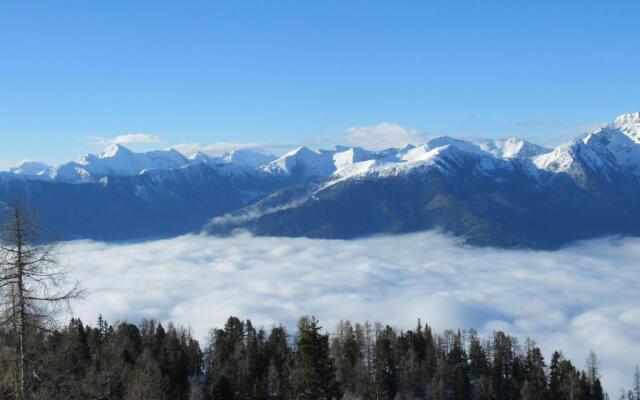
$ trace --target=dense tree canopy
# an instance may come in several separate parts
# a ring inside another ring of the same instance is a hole
[[[32,381],[27,399],[102,399],[106,400],[153,399],[163,400],[302,399],[318,400],[343,399],[400,400],[404,399],[463,400],[488,399],[521,400],[601,400],[605,398],[600,381],[597,359],[591,355],[583,372],[556,351],[548,363],[537,346],[530,340],[521,345],[517,339],[502,332],[496,332],[486,339],[480,339],[475,331],[448,331],[435,335],[429,326],[419,322],[414,330],[400,331],[389,326],[341,322],[333,334],[325,333],[316,319],[307,317],[301,319],[294,335],[289,335],[284,327],[276,326],[267,331],[255,328],[251,321],[230,317],[222,329],[213,329],[203,351],[188,329],[172,324],[164,326],[152,320],[145,320],[139,325],[125,323],[109,324],[100,317],[94,327],[73,318],[66,327],[48,332],[32,330],[28,337]],[[0,374],[0,398],[14,399],[11,360],[4,357]],[[12,331],[7,329],[0,332],[0,356],[10,354]],[[640,379],[638,374],[635,390],[625,394],[625,400],[636,400]]]

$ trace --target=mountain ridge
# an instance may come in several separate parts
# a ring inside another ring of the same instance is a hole
[[[378,234],[394,234],[436,229],[464,238],[469,244],[503,247],[553,248],[577,240],[606,235],[640,235],[640,216],[636,211],[640,205],[640,112],[620,116],[610,124],[550,149],[516,138],[466,141],[445,136],[435,138],[424,144],[374,151],[356,147],[338,146],[330,150],[314,150],[302,146],[279,157],[241,150],[214,157],[199,152],[188,157],[172,149],[137,154],[122,146],[111,146],[97,155],[87,155],[54,168],[32,161],[0,174],[0,202],[23,196],[37,205],[62,229],[64,238],[132,239],[180,234],[199,230],[212,234],[226,235],[240,229],[259,235],[294,236],[347,239]],[[109,227],[109,233],[99,232],[101,224]],[[133,205],[142,211],[134,213]]]

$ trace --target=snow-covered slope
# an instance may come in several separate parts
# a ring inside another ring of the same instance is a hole
[[[276,158],[273,156],[260,153],[248,150],[233,150],[220,157],[224,163],[231,164],[239,165],[252,168],[257,168],[274,160]]]
[[[136,153],[121,145],[115,144],[108,147],[97,155],[89,154],[82,156],[76,161],[63,164],[53,169],[49,175],[52,180],[74,183],[90,182],[99,180],[106,177],[136,175],[151,169],[172,169],[181,167],[189,163],[188,159],[178,152],[172,149],[164,151],[153,151],[145,153]]]
[[[496,157],[507,158],[514,158],[525,159],[550,152],[550,149],[534,144],[518,138],[506,138],[508,139],[485,140],[475,141],[474,143],[482,150]]]
[[[633,113],[625,114],[620,116],[614,121],[613,126],[621,131],[631,138],[637,143],[640,143],[640,112]]]
[[[552,151],[543,147],[532,144],[521,139],[512,138],[501,140],[471,142],[444,136],[432,140],[422,145],[408,145],[402,148],[392,148],[380,151],[371,151],[358,147],[337,146],[332,150],[313,151],[305,147],[298,148],[267,164],[262,166],[262,170],[272,174],[328,177],[330,181],[343,180],[352,176],[360,176],[368,174],[379,174],[402,173],[414,168],[433,163],[436,159],[444,154],[450,155],[454,152],[459,155],[467,154],[475,157],[486,158],[485,164],[492,168],[494,163],[490,158],[509,159],[528,159],[536,155]]]
[[[617,175],[632,174],[636,176],[640,175],[640,113],[633,113],[620,116],[613,123],[593,132],[588,133],[579,138],[570,141],[559,146],[550,153],[539,155],[533,159],[534,165],[540,170],[557,174],[565,174],[579,180],[583,180],[590,176],[600,176],[608,180]]]
[[[375,153],[372,152],[359,147],[353,147],[349,148],[341,146],[337,146],[336,151],[333,155],[333,161],[335,170],[339,170],[341,169],[359,162],[371,160],[375,158]]]
[[[275,160],[264,165],[260,168],[265,172],[277,175],[291,175],[304,177],[321,176],[327,176],[331,174],[335,171],[335,166],[333,160],[334,151],[314,151],[303,146],[295,149],[289,152]]]
[[[34,177],[47,177],[51,173],[52,167],[43,163],[31,161],[26,161],[17,167],[11,168],[9,170],[10,173],[18,175],[22,175]]]
[[[196,163],[202,163],[210,165],[214,165],[223,163],[224,162],[221,157],[213,157],[201,152],[197,152],[188,157],[188,158],[191,162]]]
[[[350,239],[366,235],[404,233],[432,229],[439,229],[465,238],[469,243],[502,247],[528,247],[553,248],[577,240],[608,235],[640,235],[640,142],[640,114],[635,113],[619,117],[610,125],[550,150],[519,139],[469,142],[444,136],[420,145],[374,152],[345,148],[337,148],[332,155],[334,172],[323,180],[310,180],[301,185],[287,187],[249,206],[218,218],[205,228],[209,233],[226,234],[240,228],[259,235]],[[304,162],[322,159],[323,153],[296,151],[279,160],[280,171],[290,171],[295,164],[286,162],[296,156]]]
[[[8,170],[12,174],[30,179],[39,179],[70,183],[82,183],[95,182],[104,178],[113,177],[134,176],[154,170],[170,170],[180,168],[196,162],[218,167],[222,170],[229,172],[259,172],[258,168],[265,163],[272,161],[275,157],[255,152],[244,150],[231,151],[220,157],[214,157],[201,153],[197,153],[188,158],[174,149],[149,151],[144,153],[136,153],[121,145],[115,144],[108,147],[98,154],[88,154],[80,157],[75,161],[65,163],[55,167],[36,162],[26,162],[19,166]]]
[[[238,173],[259,175],[263,173],[259,168],[264,164],[274,160],[275,156],[269,155],[247,150],[234,150],[217,157],[198,152],[189,157],[190,162],[195,163],[203,163],[216,168],[225,173],[234,174]]]

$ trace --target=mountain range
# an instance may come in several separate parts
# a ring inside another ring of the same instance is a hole
[[[330,150],[316,150],[300,147],[278,157],[241,149],[216,157],[200,153],[184,155],[174,149],[137,153],[119,145],[112,145],[99,154],[82,156],[78,160],[56,166],[30,161],[0,174],[0,207],[18,199],[28,201],[41,215],[43,228],[47,234],[63,239],[140,240],[199,231],[223,236],[239,229],[258,235],[296,236],[348,239],[379,234],[396,234],[436,229],[461,237],[469,244],[502,247],[555,248],[576,240],[608,235],[640,235],[640,113],[624,114],[608,125],[551,149],[516,138],[466,141],[445,136],[433,139],[424,144],[374,151],[356,147],[337,146]]]

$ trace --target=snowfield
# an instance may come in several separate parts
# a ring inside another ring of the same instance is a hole
[[[222,325],[228,316],[235,315],[266,327],[281,321],[293,328],[298,317],[308,314],[317,316],[326,329],[332,330],[339,319],[379,321],[407,329],[413,328],[419,317],[436,329],[476,327],[484,336],[498,328],[524,338],[530,336],[540,344],[548,361],[553,350],[562,348],[567,357],[580,363],[594,349],[600,358],[605,387],[612,394],[617,394],[621,385],[630,387],[633,370],[640,361],[640,239],[606,239],[583,242],[554,252],[481,249],[462,246],[455,239],[435,233],[346,241],[239,236],[227,238],[214,238],[194,235],[134,244],[111,244],[87,241],[66,242],[62,247],[62,260],[88,291],[88,297],[75,305],[75,314],[91,324],[100,312],[110,321],[126,319],[135,322],[145,317],[176,321],[192,326],[198,338],[205,338],[210,327]]]

